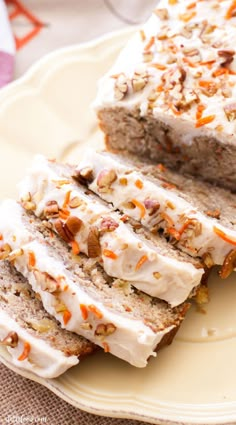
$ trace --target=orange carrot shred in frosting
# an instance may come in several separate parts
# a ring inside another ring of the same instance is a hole
[[[222,239],[224,240],[224,241],[236,246],[236,239],[232,239],[231,237],[227,235],[220,229],[215,226],[214,225],[213,229],[216,234]]]
[[[203,104],[199,104],[197,107],[196,118],[198,120],[202,118],[202,114],[205,108],[206,108]]]
[[[67,209],[63,208],[61,209],[60,209],[59,213],[59,217],[64,220],[65,220],[69,217],[70,213]]]
[[[63,313],[63,321],[66,326],[67,324],[71,318],[72,316],[71,312],[67,310]]]
[[[29,257],[28,263],[30,267],[34,267],[36,263],[36,259],[35,255],[33,251],[29,251],[28,255]]]
[[[70,201],[71,190],[66,193],[63,205],[63,208],[66,208],[68,205]]]
[[[135,271],[139,270],[146,261],[148,261],[148,259],[147,255],[143,255],[139,260],[136,265],[135,270]]]
[[[236,16],[236,1],[234,0],[227,11],[225,17],[225,19],[231,19],[231,18]]]
[[[146,35],[143,29],[141,29],[140,32],[140,36],[142,41],[145,41],[146,39]]]
[[[190,9],[196,7],[196,2],[192,2],[194,3],[190,3],[187,7],[187,9]]]
[[[108,344],[109,343],[104,342],[102,343],[104,350],[105,353],[109,353],[110,352],[110,348]]]
[[[80,248],[78,243],[76,243],[78,242],[74,240],[70,242],[72,249],[72,251],[74,255],[78,255],[80,252]]]
[[[144,51],[148,51],[153,45],[155,41],[155,37],[153,36],[152,36],[149,41],[144,48]]]
[[[104,256],[113,260],[115,260],[119,257],[112,251],[107,249],[105,249],[104,248],[103,253]]]
[[[161,214],[161,215],[163,219],[167,222],[170,227],[173,227],[174,226],[174,222],[170,216],[164,212]]]
[[[215,115],[211,115],[203,117],[196,121],[195,127],[198,128],[210,123],[215,119]]]
[[[142,189],[143,187],[143,182],[141,180],[137,179],[135,182],[135,184],[138,189]]]
[[[84,304],[80,304],[80,308],[82,317],[85,321],[88,317],[88,312],[87,308]]]
[[[153,63],[151,64],[150,65],[150,66],[155,68],[159,70],[166,70],[167,68],[165,65],[157,63]]]
[[[94,314],[98,319],[102,319],[103,317],[103,315],[101,311],[94,305],[89,305],[88,308],[88,310]]]
[[[24,348],[22,354],[18,357],[18,361],[23,361],[28,358],[31,348],[30,344],[27,342],[24,343]]]
[[[131,201],[136,207],[140,209],[140,216],[142,219],[145,215],[146,211],[144,205],[137,200],[136,199],[132,199],[132,201]]]
[[[3,240],[3,236],[0,232],[0,240]]]
[[[212,73],[213,78],[214,77],[217,77],[225,74],[229,74],[229,69],[227,68],[221,67],[223,68],[219,68]]]

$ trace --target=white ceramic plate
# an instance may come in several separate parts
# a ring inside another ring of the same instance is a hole
[[[57,379],[51,380],[44,380],[30,374],[17,370],[10,365],[7,353],[1,348],[0,353],[2,362],[17,372],[44,385],[71,404],[92,413],[114,417],[138,419],[152,423],[179,424],[236,424],[236,288],[235,275],[226,281],[220,281],[215,273],[210,282],[210,294],[211,300],[204,314],[192,309],[173,344],[159,353],[157,358],[151,360],[147,368],[137,369],[107,354],[100,353],[86,360]],[[39,152],[48,156],[77,161],[82,149],[89,145],[101,146],[103,140],[97,130],[95,117],[89,106],[95,95],[97,79],[107,70],[133,30],[126,30],[84,45],[61,50],[50,55],[39,62],[20,80],[0,92],[0,151],[1,197],[14,196],[16,183],[23,174],[33,155]]]

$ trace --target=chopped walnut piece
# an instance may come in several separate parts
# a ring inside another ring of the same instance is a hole
[[[99,173],[99,174],[97,178],[97,185],[100,192],[104,193],[108,193],[110,192],[112,183],[116,181],[117,180],[117,176],[116,172],[112,169],[109,170],[105,169]]]
[[[149,51],[144,51],[143,54],[143,60],[146,64],[146,62],[151,62],[153,59],[153,53]]]
[[[233,50],[218,50],[218,56],[221,58],[223,58],[223,61],[221,62],[221,66],[225,67],[231,63],[234,59],[235,51]]]
[[[236,104],[235,102],[230,104],[229,104],[224,107],[224,111],[228,120],[228,121],[232,121],[236,119]]]
[[[12,251],[11,246],[7,243],[6,243],[2,245],[0,249],[0,260],[4,260],[8,258],[11,251]]]
[[[92,227],[89,232],[87,241],[88,251],[88,257],[93,258],[95,258],[101,255],[101,248],[99,238],[99,230],[96,228],[98,227]]]
[[[71,199],[70,199],[69,203],[69,207],[72,209],[77,208],[81,205],[82,201],[79,199],[80,198],[76,196],[74,197]]]
[[[219,270],[219,275],[222,279],[226,279],[234,270],[236,266],[236,250],[234,249],[232,249],[226,256],[223,264],[220,271]]]
[[[34,275],[35,279],[39,285],[42,290],[50,293],[54,293],[60,291],[60,283],[52,276],[49,273],[45,272],[41,272],[38,270],[34,270]]]
[[[88,185],[87,184],[92,182],[94,178],[93,171],[94,170],[90,167],[85,167],[79,170],[76,170],[74,175],[73,176],[75,179],[79,181],[79,183]]]
[[[208,210],[205,212],[207,216],[208,215],[210,217],[218,219],[220,218],[220,215],[221,213],[219,209],[214,209],[216,210]]]
[[[13,332],[9,332],[9,333],[1,342],[0,340],[0,345],[8,346],[12,348],[13,348],[17,347],[19,339],[17,333],[12,331]]]
[[[160,208],[160,204],[157,200],[147,199],[144,201],[144,205],[147,210],[148,210],[149,216],[151,216],[155,214],[159,209]]]
[[[199,80],[199,85],[203,94],[209,97],[211,97],[215,95],[218,89],[218,83],[217,85],[214,81],[208,80],[201,80],[200,82]]]
[[[199,36],[203,43],[207,43],[209,40],[209,34],[210,34],[215,30],[216,26],[214,25],[209,24],[208,21],[204,20],[203,23],[201,31],[199,35]]]
[[[158,272],[153,272],[153,275],[155,279],[160,279],[161,278],[161,274]]]
[[[116,222],[113,218],[109,217],[104,217],[101,222],[100,228],[100,232],[111,232],[115,230],[115,229],[119,227],[119,223]]]
[[[206,253],[202,255],[202,258],[204,263],[206,267],[210,269],[210,268],[214,266],[214,262],[210,253],[208,252],[206,252]]]
[[[10,252],[8,256],[8,261],[13,261],[18,257],[22,255],[23,255],[24,251],[22,248],[18,248],[20,249],[16,249]]]
[[[36,210],[36,206],[35,202],[31,201],[24,201],[22,202],[21,203],[22,207],[27,211],[34,211]]]
[[[128,81],[127,77],[123,74],[122,74],[116,79],[114,87],[114,95],[116,100],[122,100],[128,92]]]
[[[146,85],[148,81],[148,74],[144,72],[145,73],[141,73],[135,72],[133,77],[131,81],[134,92],[136,92],[142,90]]]
[[[209,292],[207,286],[201,285],[198,289],[196,294],[194,298],[197,304],[200,305],[209,303]]]
[[[59,217],[59,207],[57,201],[53,200],[46,202],[46,204],[44,210],[44,215],[47,219],[51,218],[55,218]]]
[[[97,325],[95,332],[95,335],[98,336],[108,336],[114,333],[116,330],[117,329],[115,325],[111,323],[106,323],[108,324],[101,324]]]
[[[154,10],[154,13],[162,20],[167,20],[169,17],[168,10],[166,8],[162,8],[160,9],[158,8]]]
[[[201,54],[199,50],[197,48],[185,47],[183,50],[184,55],[188,57],[190,57],[192,62],[197,62],[201,61]]]

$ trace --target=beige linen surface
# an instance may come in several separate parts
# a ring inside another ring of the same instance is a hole
[[[119,29],[128,25],[136,24],[145,20],[156,3],[157,0],[23,0],[22,4],[38,19],[43,23],[42,27],[38,33],[17,51],[16,58],[15,77],[22,75],[33,62],[52,50],[72,44],[90,40],[107,32]],[[45,388],[33,382],[27,380],[17,375],[0,364],[0,425],[12,423],[39,423],[50,425],[134,425],[139,422],[129,420],[113,419],[91,415],[72,407]],[[16,37],[20,39],[32,30],[32,23],[23,14],[19,14],[16,19],[11,19],[12,28]],[[8,3],[9,15],[18,4],[13,0]]]

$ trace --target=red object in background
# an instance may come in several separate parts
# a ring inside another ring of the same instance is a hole
[[[14,21],[14,19],[19,17],[19,16],[23,17],[30,23],[32,28],[27,32],[24,36],[20,37],[15,34],[14,35],[16,44],[16,48],[17,50],[21,48],[30,41],[40,32],[44,25],[40,20],[36,17],[18,0],[6,0],[6,5],[11,6],[11,10],[9,13],[9,17],[11,21]]]

